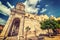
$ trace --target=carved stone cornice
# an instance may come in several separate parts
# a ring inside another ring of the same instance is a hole
[[[25,15],[25,11],[15,9],[11,9],[11,12],[14,12],[14,14],[18,13],[16,14],[21,14]]]

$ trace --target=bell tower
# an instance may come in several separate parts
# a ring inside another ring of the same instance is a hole
[[[41,29],[40,30],[41,24],[39,23],[45,20],[50,18],[46,15],[38,15],[40,16],[26,12],[25,11],[25,5],[22,3],[17,3],[15,8],[11,9],[11,13],[7,22],[0,35],[0,40],[26,40],[26,38],[29,38],[39,36],[39,34],[46,34],[47,33],[46,29],[45,31]],[[27,30],[28,29],[31,29],[29,30],[28,31],[27,33]],[[27,26],[28,28],[26,29]],[[42,31],[43,31],[43,32],[42,33]]]
[[[20,37],[22,37],[23,38],[24,35],[24,15],[25,15],[25,11],[24,10],[25,10],[25,5],[21,3],[17,3],[16,7],[14,9],[11,9],[11,14],[10,14],[9,18],[0,36],[2,36],[4,38],[4,37],[8,37],[8,38],[5,39],[9,40],[9,37],[15,36],[13,38],[10,38],[11,40],[14,40],[15,39],[15,40],[18,40],[20,38],[21,39]],[[18,39],[17,38],[18,38]]]

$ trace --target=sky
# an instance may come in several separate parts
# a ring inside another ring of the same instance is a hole
[[[47,14],[49,16],[54,15],[52,16],[59,17],[60,17],[60,0],[0,0],[0,24],[2,24],[6,23],[6,22],[8,19],[11,12],[10,9],[14,8],[18,2],[22,2],[25,6],[25,12],[29,12],[30,13],[39,15],[43,14]],[[3,21],[2,22],[2,20],[3,20]]]

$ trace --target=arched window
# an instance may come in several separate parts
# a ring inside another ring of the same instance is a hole
[[[15,18],[12,23],[11,26],[10,30],[9,31],[8,36],[17,36],[18,34],[20,22],[20,19],[19,18]]]

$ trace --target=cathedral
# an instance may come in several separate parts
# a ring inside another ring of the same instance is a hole
[[[47,30],[43,30],[40,28],[41,26],[40,22],[44,21],[45,20],[49,18],[47,15],[36,15],[36,14],[32,14],[27,12],[27,13],[25,12],[25,5],[21,3],[17,3],[15,8],[11,9],[11,13],[8,20],[0,35],[0,40],[4,40],[5,39],[5,40],[21,40],[22,39],[23,40],[25,37],[26,36],[26,33],[27,33],[27,36],[29,39],[30,37],[39,36],[39,34],[46,34],[47,33]],[[29,30],[28,31],[26,30],[27,27],[31,29]],[[27,32],[26,32],[27,31]]]

